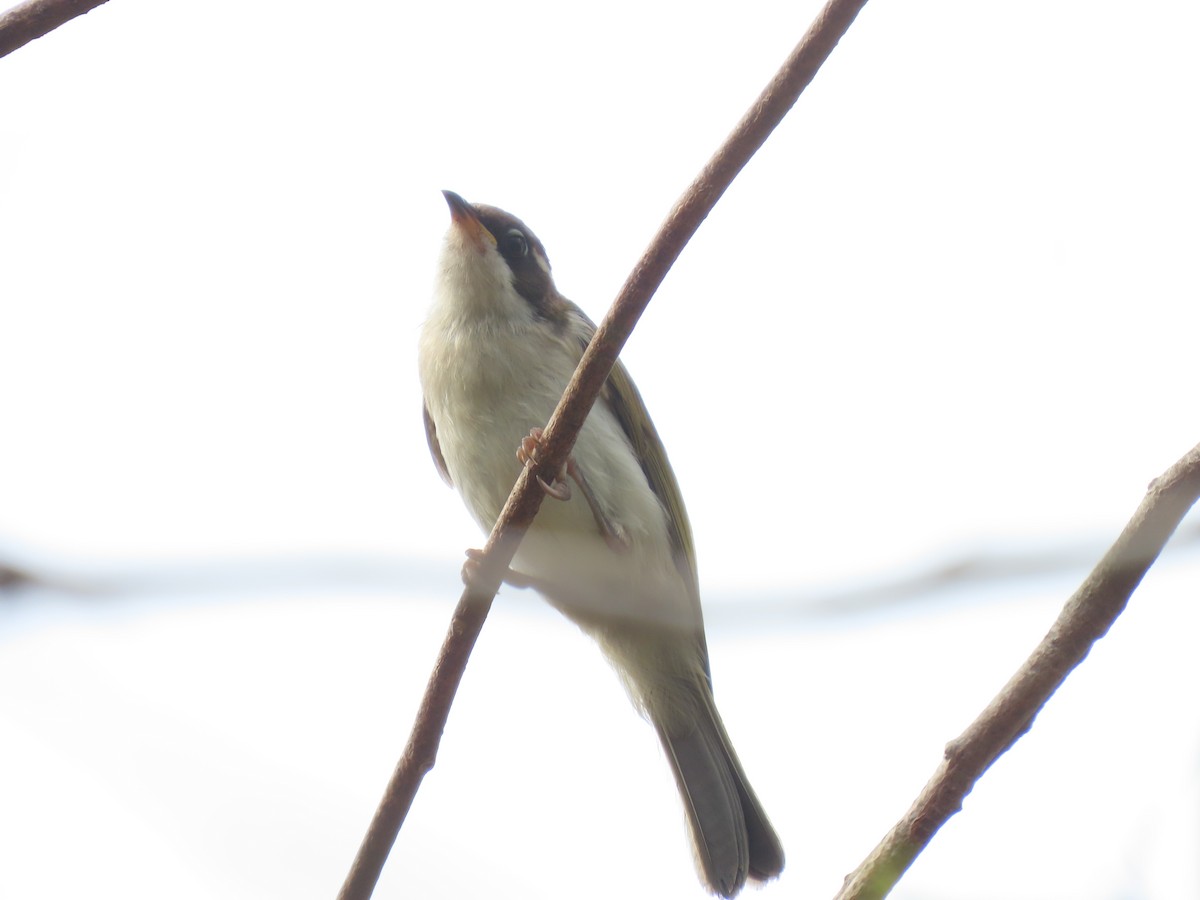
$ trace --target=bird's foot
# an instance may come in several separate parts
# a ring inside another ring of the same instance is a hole
[[[517,458],[525,467],[530,468],[537,464],[539,452],[543,443],[543,428],[534,426],[521,442],[516,453]],[[568,501],[572,496],[569,484],[564,480],[568,470],[568,465],[564,465],[551,485],[539,476],[534,476],[547,495],[562,501]]]
[[[552,486],[539,477],[538,482],[548,495],[560,500],[570,500],[572,493],[566,477],[574,481],[582,492],[597,523],[600,532],[608,545],[614,552],[623,553],[629,550],[631,543],[625,528],[610,518],[601,506],[597,496],[591,488],[575,457],[571,455],[560,471]],[[535,426],[523,440],[517,451],[517,458],[528,467],[536,464],[539,452],[543,444],[543,429]]]

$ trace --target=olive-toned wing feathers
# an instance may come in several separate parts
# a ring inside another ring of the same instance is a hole
[[[677,567],[698,610],[699,606],[698,580],[693,537],[680,489],[664,448],[643,401],[625,366],[618,359],[599,398],[613,413],[630,442],[651,488],[658,498],[666,513]],[[595,327],[582,311],[576,309],[578,316],[587,327],[581,337],[584,349],[594,333]]]

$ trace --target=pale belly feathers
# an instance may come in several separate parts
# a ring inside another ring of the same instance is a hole
[[[616,551],[607,543],[585,498],[573,481],[570,501],[546,497],[512,564],[513,570],[562,589],[546,589],[549,599],[586,627],[615,617],[691,630],[699,625],[699,613],[675,567],[665,511],[648,484],[620,426],[603,401],[597,401],[574,446],[574,456],[609,518],[623,530],[629,542],[628,551]],[[455,346],[454,354],[421,354],[421,375],[427,404],[450,476],[482,530],[490,531],[522,469],[515,450],[532,427],[545,425],[566,383],[549,386],[544,370],[572,371],[580,355],[570,341],[504,340],[509,352],[501,353],[484,326],[442,325],[433,320],[425,328],[444,328],[437,340]]]

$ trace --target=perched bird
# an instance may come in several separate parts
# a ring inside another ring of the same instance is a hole
[[[570,460],[559,479],[542,485],[549,494],[513,558],[511,581],[533,587],[596,640],[621,677],[635,705],[657,730],[682,797],[700,876],[711,893],[733,898],[749,879],[764,880],[779,875],[784,863],[783,849],[736,756],[714,703],[690,526],[676,479],[641,397],[624,366],[618,361],[579,435]],[[473,204],[446,190],[452,220],[440,258],[434,302],[420,335],[419,362],[427,437],[437,470],[459,493],[484,532],[491,530],[523,466],[536,459],[542,426],[549,418],[596,328],[586,315],[557,291],[543,244],[519,219],[497,208]]]

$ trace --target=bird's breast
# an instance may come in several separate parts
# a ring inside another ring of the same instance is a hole
[[[476,328],[446,328],[430,322],[422,339],[421,374],[425,398],[451,478],[482,529],[490,531],[521,471],[515,450],[532,427],[546,425],[582,354],[578,344],[532,328],[523,334]],[[607,516],[626,533],[631,547],[627,553],[616,553],[605,540],[593,512],[575,483],[570,501],[546,498],[513,563],[514,569],[542,580],[592,584],[605,593],[630,591],[648,579],[673,592],[679,579],[675,570],[665,514],[617,420],[603,402],[597,402],[580,433],[572,453]]]

